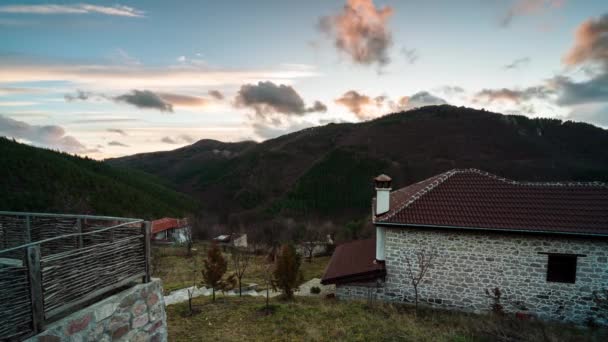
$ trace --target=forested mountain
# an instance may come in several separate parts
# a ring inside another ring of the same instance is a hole
[[[135,170],[111,166],[106,163],[30,146],[0,137],[0,210],[90,214],[134,217],[150,219],[165,216],[181,216],[194,212],[197,206],[196,201],[163,185],[163,181],[154,176]]]
[[[522,116],[505,115],[467,108],[441,105],[387,115],[372,121],[354,124],[333,124],[307,129],[263,142],[222,143],[218,141],[204,140],[174,151],[149,153],[108,160],[109,165],[129,167],[145,171],[166,179],[177,189],[199,199],[207,212],[220,215],[220,222],[255,222],[280,217],[324,217],[342,221],[369,215],[373,191],[371,178],[383,172],[393,177],[393,187],[398,188],[453,168],[477,168],[517,180],[540,181],[575,180],[608,180],[608,131],[584,123],[564,122],[554,119],[532,119]]]

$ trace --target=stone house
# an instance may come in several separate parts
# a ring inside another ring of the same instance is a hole
[[[608,185],[601,183],[535,183],[514,181],[474,169],[449,171],[392,192],[391,179],[383,174],[375,179],[376,197],[372,202],[372,217],[376,230],[376,238],[343,244],[337,247],[322,279],[323,284],[336,284],[337,298],[374,298],[387,301],[413,302],[414,291],[408,271],[418,272],[417,257],[421,252],[435,257],[423,282],[419,285],[420,303],[434,307],[486,313],[494,302],[485,292],[498,287],[502,293],[501,303],[507,313],[582,324],[591,321],[607,325],[608,319],[594,301],[595,293],[608,289]]]
[[[159,243],[173,243],[182,244],[187,242],[191,237],[191,228],[186,218],[181,219],[165,217],[157,220],[151,221],[151,229],[152,241]]]

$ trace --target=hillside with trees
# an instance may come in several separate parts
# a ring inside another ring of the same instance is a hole
[[[140,171],[112,166],[102,162],[31,146],[0,137],[0,193],[0,210],[68,213],[136,217],[149,219],[165,216],[183,216],[195,211],[197,204],[192,198],[166,187],[160,179],[154,176]]]
[[[307,129],[262,142],[224,143],[207,139],[174,151],[149,153],[108,160],[108,164],[133,168],[149,172],[165,179],[177,189],[198,198],[207,212],[217,215],[220,222],[239,225],[272,220],[278,217],[325,218],[345,222],[368,215],[373,191],[371,178],[383,172],[393,177],[393,188],[399,188],[453,168],[477,168],[516,180],[535,181],[573,180],[577,181],[608,180],[608,131],[585,123],[500,114],[470,108],[443,105],[425,107],[409,111],[387,115],[368,122],[333,124]]]

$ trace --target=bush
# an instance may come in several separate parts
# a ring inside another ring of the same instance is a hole
[[[313,294],[320,294],[321,290],[319,287],[315,286],[313,286],[312,288],[311,286],[310,293]]]
[[[297,286],[302,277],[300,269],[301,261],[300,257],[296,252],[294,246],[289,244],[282,245],[281,251],[276,260],[275,268],[273,274],[273,287],[280,289],[286,299],[292,299],[294,290]]]

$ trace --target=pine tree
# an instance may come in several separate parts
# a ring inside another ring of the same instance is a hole
[[[302,277],[300,271],[301,260],[299,255],[297,254],[293,245],[289,244],[286,244],[281,247],[280,253],[276,261],[276,266],[273,275],[273,286],[280,289],[283,293],[286,299],[292,299],[294,290],[297,286]]]
[[[214,302],[215,300],[215,290],[219,288],[222,283],[222,278],[225,273],[227,269],[227,261],[225,260],[217,243],[213,243],[213,244],[207,253],[207,257],[204,261],[204,268],[202,271],[203,278],[207,286],[212,287],[212,296]]]

